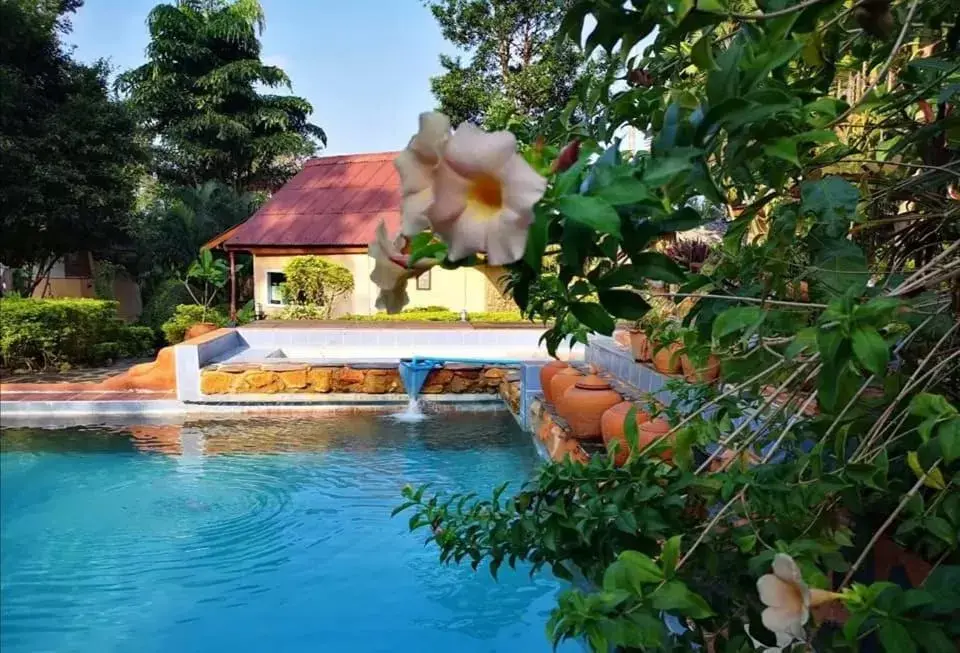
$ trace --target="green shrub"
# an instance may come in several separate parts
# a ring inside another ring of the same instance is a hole
[[[251,299],[246,302],[242,308],[237,311],[236,316],[236,325],[242,325],[255,321],[256,317],[255,301]]]
[[[92,350],[94,358],[98,361],[106,362],[116,360],[123,357],[122,350],[120,343],[112,342],[104,342],[93,345]]]
[[[292,305],[305,305],[323,308],[321,318],[328,318],[338,298],[352,291],[354,287],[353,274],[345,267],[318,256],[299,256],[292,259],[284,269],[286,279],[283,289],[285,301]]]
[[[291,305],[286,307],[276,315],[277,318],[283,320],[319,320],[326,319],[327,313],[326,309],[321,306],[309,305]]]
[[[160,283],[145,304],[140,317],[140,322],[152,328],[158,335],[161,331],[162,325],[173,316],[177,306],[191,303],[192,299],[182,282],[176,279],[169,279]]]
[[[154,337],[150,328],[128,326],[117,315],[117,301],[73,298],[44,299],[0,298],[0,359],[5,367],[40,367],[65,364],[91,364],[130,355],[143,355],[153,349]]]
[[[139,357],[147,355],[156,349],[157,339],[156,332],[151,327],[138,325],[127,326],[121,331],[118,343],[120,347],[120,353],[121,357]]]
[[[429,305],[427,306],[420,306],[403,309],[402,313],[415,312],[455,312],[450,308],[445,306],[433,305]]]
[[[228,320],[227,316],[219,309],[215,307],[207,308],[204,319],[204,307],[196,304],[183,304],[177,306],[172,317],[162,324],[161,328],[168,343],[175,344],[183,341],[186,332],[191,326],[204,322],[212,323],[218,326],[224,326]]]
[[[432,310],[408,309],[398,314],[391,314],[380,312],[370,315],[347,315],[337,319],[347,321],[382,321],[386,322],[397,321],[403,322],[418,321],[441,322],[460,322],[460,313],[445,309],[441,311]],[[509,311],[511,312],[484,312],[468,313],[468,321],[475,323],[513,323],[526,322],[519,312]]]

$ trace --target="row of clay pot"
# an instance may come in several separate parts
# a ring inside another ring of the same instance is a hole
[[[609,446],[612,441],[619,442],[616,455],[616,464],[621,465],[627,460],[630,452],[624,429],[625,418],[633,404],[627,401],[604,380],[596,374],[585,375],[573,367],[560,361],[554,361],[543,367],[540,372],[542,389],[546,400],[554,406],[557,412],[569,425],[572,437],[579,439],[602,439]],[[651,419],[650,415],[638,409],[637,420],[641,449],[663,436],[672,428],[664,419]],[[669,451],[660,455],[666,460],[670,459]]]
[[[635,360],[639,362],[652,362],[657,371],[663,374],[672,375],[682,373],[687,381],[693,383],[699,382],[712,383],[719,377],[720,367],[720,359],[712,354],[708,357],[707,364],[702,368],[698,369],[687,355],[682,354],[683,346],[677,342],[655,350],[654,345],[643,331],[629,331],[630,347]]]

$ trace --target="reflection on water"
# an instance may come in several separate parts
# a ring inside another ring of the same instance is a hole
[[[387,415],[338,415],[205,420],[182,425],[134,425],[121,428],[11,429],[0,430],[0,539],[0,647],[6,653],[25,651],[319,651],[547,651],[543,626],[559,586],[550,578],[502,570],[499,584],[483,569],[475,575],[468,567],[440,567],[435,549],[423,546],[425,532],[407,533],[406,517],[389,518],[403,485],[431,482],[438,489],[485,492],[506,479],[522,484],[536,464],[533,446],[507,413],[450,413],[413,424],[397,424]]]

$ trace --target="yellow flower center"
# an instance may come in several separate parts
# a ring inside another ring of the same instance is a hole
[[[490,175],[482,174],[473,178],[469,192],[469,199],[473,202],[480,205],[478,208],[486,209],[490,216],[498,212],[502,207],[502,186],[500,180]]]

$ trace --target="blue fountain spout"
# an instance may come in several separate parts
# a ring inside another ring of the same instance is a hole
[[[442,366],[442,362],[431,359],[413,359],[401,361],[399,365],[399,373],[406,392],[411,400],[416,400],[431,370]]]

